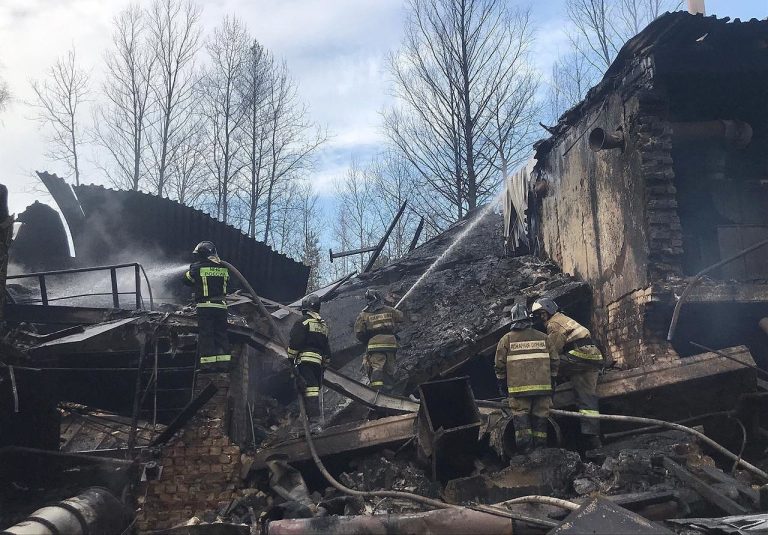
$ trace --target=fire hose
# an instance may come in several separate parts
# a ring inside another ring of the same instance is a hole
[[[692,428],[679,424],[656,419],[631,416],[603,414],[584,414],[572,411],[567,411],[556,409],[550,409],[550,415],[557,416],[584,419],[592,419],[633,423],[659,426],[684,432],[695,436],[720,453],[752,473],[768,481],[768,473],[761,470],[730,451],[704,434]]]
[[[347,487],[334,478],[327,470],[321,460],[315,447],[314,441],[311,437],[303,396],[298,396],[300,411],[300,417],[304,431],[305,438],[313,459],[318,469],[328,482],[339,491],[349,495],[365,498],[388,498],[403,499],[416,502],[431,507],[442,509],[469,509],[531,524],[547,527],[556,527],[559,523],[552,521],[511,512],[494,505],[459,506],[409,492],[381,490],[373,491],[360,491]],[[527,496],[527,503],[537,502],[555,505],[549,497]],[[566,509],[573,509],[579,506],[571,502],[562,501],[568,504]],[[546,500],[540,500],[536,498],[546,498]]]
[[[251,295],[252,300],[256,305],[263,316],[268,321],[273,334],[279,341],[283,347],[287,347],[287,344],[281,332],[276,325],[272,316],[265,308],[258,295],[245,277],[241,274],[237,268],[227,261],[219,259],[220,263],[231,271]]]

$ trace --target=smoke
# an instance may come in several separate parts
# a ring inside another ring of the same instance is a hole
[[[49,275],[45,277],[47,298],[51,305],[90,307],[114,307],[110,269],[96,271],[68,274]],[[184,263],[157,262],[151,259],[139,262],[143,267],[152,290],[155,305],[166,303],[182,304],[191,293],[183,287],[182,278],[188,265]],[[120,308],[136,308],[136,274],[133,266],[115,269],[115,274]],[[20,303],[40,303],[42,299],[38,277],[11,280],[9,290],[16,301]],[[149,292],[144,274],[140,273],[139,284],[143,307],[149,309]],[[21,274],[25,271],[17,265],[9,265],[9,274]],[[136,257],[132,258],[128,263],[137,262]],[[116,264],[124,263],[118,260]]]

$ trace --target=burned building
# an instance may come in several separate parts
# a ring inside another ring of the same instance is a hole
[[[624,46],[602,80],[583,101],[563,115],[550,137],[536,144],[535,166],[516,180],[530,180],[529,194],[510,199],[514,214],[527,213],[528,246],[591,285],[594,298],[593,326],[606,350],[619,367],[630,368],[702,352],[690,342],[716,348],[746,344],[759,364],[768,364],[762,318],[768,315],[768,248],[757,248],[718,266],[741,251],[768,239],[768,69],[768,21],[732,21],[679,12],[662,15]],[[712,266],[703,281],[684,291],[694,276]]]
[[[18,218],[22,224],[18,232],[18,240],[11,249],[11,263],[24,272],[57,270],[75,267],[142,262],[146,268],[156,265],[179,264],[189,260],[195,245],[203,240],[214,241],[221,255],[235,264],[254,288],[265,298],[288,303],[305,294],[310,268],[257,240],[201,211],[172,200],[138,191],[114,190],[95,185],[80,185],[72,187],[57,175],[41,172],[37,175],[50,192],[64,217],[74,247],[74,257],[70,258],[65,225],[51,208],[36,202]],[[180,288],[174,286],[176,297],[181,295]]]

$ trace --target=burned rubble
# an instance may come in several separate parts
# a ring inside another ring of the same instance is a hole
[[[191,242],[190,221],[223,239],[222,256],[236,263],[256,251],[267,257],[245,268],[245,285],[226,296],[232,356],[228,369],[213,372],[200,369],[196,313],[178,297],[156,305],[149,290],[160,274],[136,262],[91,267],[89,253],[67,260],[60,242],[54,256],[69,265],[50,265],[36,255],[35,241],[63,236],[49,210],[35,205],[19,232],[19,264],[52,271],[6,275],[8,243],[0,239],[4,328],[0,353],[0,531],[16,535],[44,532],[210,534],[363,533],[748,533],[765,525],[768,500],[765,345],[767,308],[759,247],[762,216],[747,196],[722,200],[723,182],[741,180],[762,193],[766,115],[762,106],[711,106],[710,98],[724,103],[723,82],[731,68],[765,82],[768,22],[733,23],[679,13],[660,17],[624,47],[604,80],[537,145],[536,161],[508,183],[503,216],[484,206],[397,260],[320,289],[333,358],[320,387],[325,428],[309,434],[304,403],[296,391],[285,336],[300,315],[294,302],[306,290],[306,269],[212,219],[136,192],[119,193],[88,185],[71,190],[53,175],[41,174],[62,209],[77,248],[124,221],[134,221],[142,206],[165,223],[163,241],[172,240],[177,229]],[[609,360],[598,382],[599,414],[578,414],[573,384],[561,380],[555,387],[546,447],[529,452],[520,450],[507,402],[499,398],[492,364],[497,342],[511,328],[508,313],[514,304],[527,305],[544,296],[591,330]],[[365,347],[354,336],[353,325],[370,288],[404,313],[392,392],[372,390],[362,369]],[[578,439],[580,418],[601,419],[603,445],[586,449]],[[717,89],[699,100],[686,100],[682,74],[694,76]],[[695,199],[717,202],[718,220],[707,221]],[[697,161],[694,140],[702,141],[718,157]],[[741,52],[730,65],[722,59],[732,44]],[[109,228],[93,223],[105,220],[105,209],[117,213]],[[737,206],[748,206],[743,219],[734,220]],[[692,186],[703,166],[702,191]],[[180,268],[171,266],[166,273],[180,278]]]

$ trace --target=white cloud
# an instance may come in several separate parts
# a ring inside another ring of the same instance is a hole
[[[209,32],[226,13],[235,14],[246,22],[253,36],[286,61],[314,120],[327,127],[334,136],[320,159],[324,167],[318,169],[318,184],[328,184],[331,176],[343,171],[343,159],[380,142],[378,112],[388,103],[384,59],[388,51],[396,47],[402,31],[402,0],[210,0],[202,3],[204,31]],[[22,102],[31,99],[29,79],[42,77],[47,69],[72,46],[76,47],[80,64],[92,70],[93,91],[97,94],[104,52],[110,45],[111,20],[130,0],[1,0],[0,9],[0,74],[10,85],[15,101],[0,117],[0,181],[9,186],[11,210],[18,212],[41,195],[30,188],[35,182],[33,170],[63,171],[61,166],[45,160],[45,135],[30,118],[30,111]],[[102,182],[99,173],[86,161],[83,174],[85,182]]]

